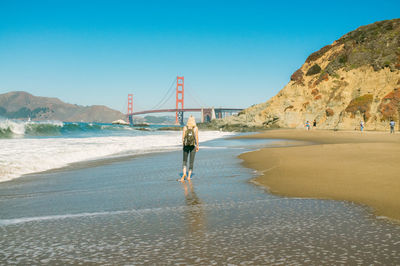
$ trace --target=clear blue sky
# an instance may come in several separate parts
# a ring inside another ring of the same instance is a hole
[[[106,1],[62,0],[36,1],[0,0],[0,93],[17,90],[23,90],[39,96],[57,97],[66,102],[84,105],[102,104],[121,111],[125,111],[127,93],[134,93],[135,108],[144,109],[153,107],[162,97],[176,75],[184,75],[186,88],[202,102],[208,106],[245,107],[265,101],[276,94],[289,80],[291,74],[303,64],[308,55],[360,26],[382,20],[400,17],[400,1],[348,1],[216,1],[151,1]],[[187,94],[186,108],[197,104]]]

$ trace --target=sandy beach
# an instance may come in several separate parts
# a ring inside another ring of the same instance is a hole
[[[271,193],[284,196],[325,199],[344,200],[369,206],[377,216],[385,216],[398,222],[400,221],[400,167],[398,163],[400,154],[400,134],[391,135],[387,132],[350,132],[313,130],[309,131],[301,130],[273,130],[254,135],[241,136],[240,138],[255,138],[295,140],[302,141],[301,145],[297,146],[266,148],[256,151],[243,154],[239,157],[244,160],[244,165],[257,170],[261,174],[253,181],[268,188]]]

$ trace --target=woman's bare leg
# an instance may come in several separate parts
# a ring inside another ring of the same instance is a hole
[[[181,179],[178,181],[183,182],[184,182],[184,180],[186,176],[186,167],[183,167],[183,173]]]
[[[190,181],[191,179],[192,170],[190,170],[189,169],[188,176],[187,180]]]

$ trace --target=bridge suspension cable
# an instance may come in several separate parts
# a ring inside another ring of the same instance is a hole
[[[131,106],[128,109],[128,114],[131,125],[133,122],[133,115],[137,115],[153,113],[174,112],[176,113],[176,123],[183,124],[183,116],[184,112],[201,112],[202,116],[202,122],[205,118],[207,122],[211,119],[216,118],[216,113],[218,113],[218,118],[222,118],[224,114],[243,110],[236,108],[207,108],[205,104],[201,100],[190,87],[187,92],[194,102],[202,108],[184,108],[184,77],[177,76],[176,79],[174,78],[172,82],[161,99],[152,109],[143,111],[139,111],[133,112],[133,107],[132,94],[128,94],[128,105],[130,102]],[[161,109],[160,107],[164,105],[170,99],[175,95],[176,93],[176,104],[175,108],[167,108]],[[174,85],[177,85],[175,90]]]
[[[189,90],[186,90],[187,93],[196,104],[200,106],[198,107],[206,107],[206,106],[202,100],[201,102],[201,100],[197,95],[193,95],[195,94],[191,87],[189,87]]]
[[[176,82],[176,78],[175,76],[170,86],[166,91],[166,92],[159,102],[152,108],[151,109],[153,110],[158,109],[168,101],[174,94],[175,90],[174,91],[174,86]]]
[[[159,109],[163,106],[165,106],[165,105],[168,101],[172,100],[174,95],[175,95],[175,91],[176,90],[172,89],[171,90],[168,95],[169,96],[166,96],[162,102],[161,102],[157,108]],[[174,85],[173,83],[172,87]]]

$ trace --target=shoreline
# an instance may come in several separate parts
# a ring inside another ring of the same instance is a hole
[[[259,176],[252,179],[253,183],[263,186],[272,194],[289,197],[311,198],[347,201],[353,202],[370,207],[377,217],[383,216],[398,223],[400,222],[400,167],[396,158],[400,153],[400,134],[391,135],[384,132],[366,132],[313,130],[309,131],[301,130],[283,129],[268,131],[252,135],[239,136],[233,138],[248,139],[280,139],[301,141],[302,145],[275,147],[268,147],[242,154],[238,157],[243,160],[243,166],[259,171]]]
[[[120,133],[106,132],[102,134],[89,133],[77,136],[67,134],[61,138],[44,137],[44,136],[32,138],[27,137],[19,139],[0,139],[3,149],[0,153],[0,183],[12,181],[22,177],[26,175],[35,174],[67,167],[74,166],[74,164],[82,165],[110,160],[114,160],[119,157],[127,157],[142,154],[161,152],[172,150],[179,150],[181,147],[181,133],[173,131],[169,131],[145,133],[133,131]],[[231,136],[233,135],[229,133],[216,131],[200,132],[202,143],[215,139]]]

